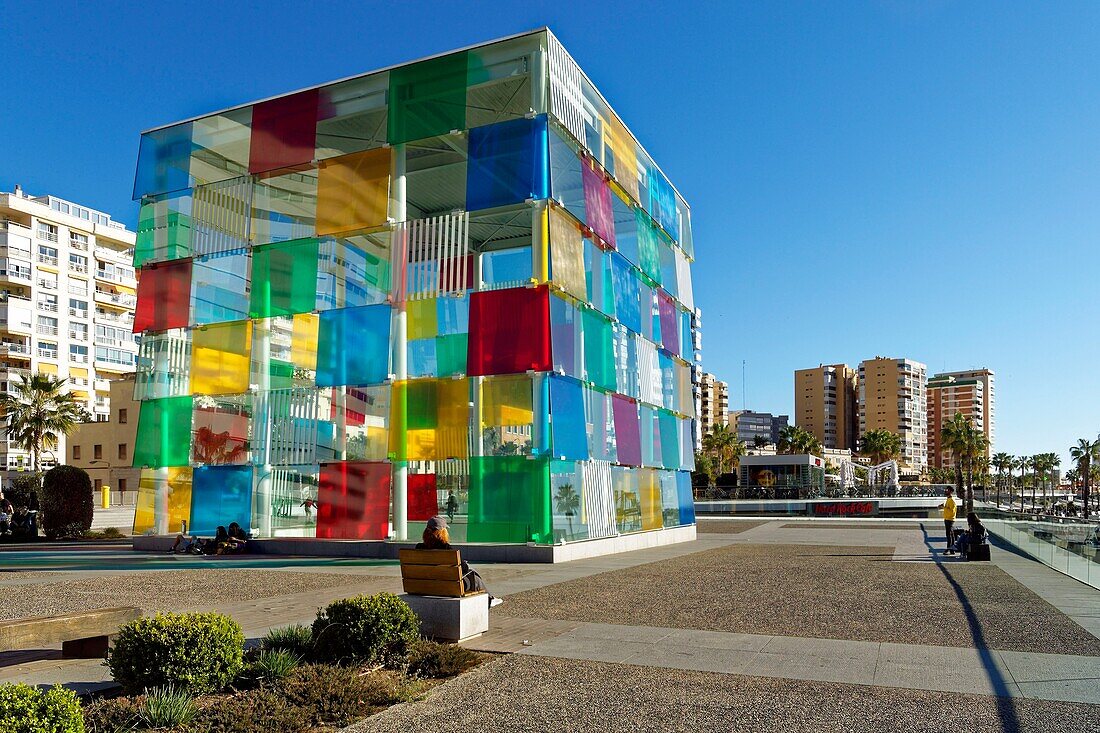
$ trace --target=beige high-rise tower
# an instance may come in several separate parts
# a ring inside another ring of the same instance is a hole
[[[943,449],[940,444],[940,432],[944,424],[957,413],[962,414],[976,428],[982,431],[989,443],[985,454],[987,458],[993,455],[995,438],[995,406],[994,371],[984,369],[941,373],[930,378],[928,382],[927,410],[928,414],[928,459],[930,467],[941,468],[954,468],[954,458],[951,451]]]
[[[700,411],[699,418],[702,436],[708,435],[717,424],[727,424],[728,418],[728,383],[718,380],[714,375],[704,372],[700,380]]]
[[[813,433],[824,448],[855,450],[858,432],[857,384],[855,371],[845,364],[833,364],[795,371],[795,424]]]
[[[902,440],[901,462],[915,471],[925,469],[928,461],[928,439],[926,394],[927,374],[925,365],[909,359],[877,357],[860,363],[858,377],[859,409],[859,436],[874,429],[884,429],[899,435]]]

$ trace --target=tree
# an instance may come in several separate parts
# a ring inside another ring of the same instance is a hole
[[[0,395],[0,414],[6,422],[6,434],[16,445],[30,453],[32,470],[37,476],[42,452],[56,450],[61,436],[68,436],[79,422],[89,421],[91,417],[74,395],[64,390],[68,380],[48,375],[36,374],[11,384],[13,391]]]
[[[44,477],[40,502],[43,518],[42,525],[47,538],[52,539],[63,537],[80,537],[90,529],[93,517],[94,505],[91,481],[86,471],[73,466],[61,465],[48,470]]]
[[[569,536],[572,537],[573,531],[572,522],[580,504],[580,498],[571,483],[566,483],[557,488],[555,495],[555,500],[556,510],[567,517],[569,528]]]
[[[1085,438],[1078,439],[1077,445],[1070,447],[1070,456],[1076,463],[1078,472],[1082,482],[1082,493],[1083,515],[1087,520],[1089,516],[1092,469],[1096,464],[1100,464],[1100,436],[1095,442]]]
[[[769,440],[761,435],[755,435],[753,438],[753,443],[754,447],[758,450],[763,448],[769,444]]]
[[[979,430],[961,413],[957,413],[941,427],[941,444],[944,449],[951,451],[955,468],[955,479],[957,490],[960,496],[964,496],[964,474],[966,479],[965,502],[965,512],[973,511],[973,480],[975,469],[982,465],[988,445],[988,441],[983,432]]]
[[[860,441],[859,452],[870,459],[874,466],[890,460],[896,460],[902,456],[902,441],[900,436],[885,429],[875,429],[865,432]]]
[[[821,450],[820,443],[813,433],[798,426],[786,426],[780,432],[777,450],[779,454],[819,454]]]
[[[1000,492],[1002,487],[1006,485],[1004,477],[1006,472],[1011,473],[1014,464],[1014,460],[1012,456],[1005,452],[999,452],[992,457],[991,464],[997,471],[1000,480],[998,484],[997,503],[1000,504]]]
[[[704,452],[697,452],[695,455],[695,469],[693,473],[695,477],[701,476],[705,479],[707,488],[710,488],[715,486],[718,473],[716,464],[710,455]],[[698,485],[694,480],[692,485]]]
[[[728,425],[718,424],[703,439],[703,452],[711,457],[714,461],[714,473],[720,475],[738,467],[740,458],[744,455],[745,447],[736,434]]]

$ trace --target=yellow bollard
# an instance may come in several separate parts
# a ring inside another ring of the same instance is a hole
[[[110,508],[110,486],[101,486],[102,496],[102,508],[106,509]]]

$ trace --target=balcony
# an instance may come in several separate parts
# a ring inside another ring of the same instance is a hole
[[[54,326],[39,324],[36,330],[38,334],[52,336],[57,336],[59,332],[58,327]]]
[[[6,379],[10,381],[17,378],[24,380],[29,380],[31,376],[31,371],[30,369],[7,366],[0,366],[0,379]]]
[[[69,271],[81,274],[86,274],[88,271],[88,267],[86,264],[82,264],[70,261],[68,264]]]
[[[96,287],[94,299],[98,302],[122,308],[132,308],[136,306],[136,296],[128,294],[110,292]]]
[[[110,388],[110,384],[109,380],[103,379],[95,379],[94,382],[94,389],[98,391],[108,391]]]
[[[87,354],[83,354],[70,352],[70,361],[74,363],[86,364],[89,360],[89,356]]]
[[[30,345],[18,343],[4,343],[0,345],[0,355],[8,354],[9,355],[25,356],[30,357]]]
[[[37,238],[54,243],[58,243],[58,235],[56,231],[51,231],[45,230],[40,228],[37,232]]]
[[[133,314],[124,312],[120,313],[106,311],[97,309],[95,312],[95,320],[98,322],[104,322],[120,324],[128,328],[132,327],[133,321]]]
[[[9,263],[8,269],[0,269],[0,279],[7,279],[15,282],[29,285],[33,282],[31,272],[29,267],[19,267],[13,266]]]
[[[43,254],[37,254],[37,261],[42,264],[50,266],[57,267],[58,265],[58,259],[56,256],[52,256]]]
[[[119,250],[115,250],[108,248],[97,246],[94,249],[94,253],[97,257],[110,260],[116,262],[120,262],[130,264],[133,259],[133,249]]]
[[[70,308],[68,310],[70,316],[83,319],[87,319],[89,316],[89,311],[85,309]]]
[[[88,342],[88,334],[86,331],[70,330],[68,332],[68,338],[72,340],[83,342]]]
[[[58,290],[58,284],[56,279],[50,279],[40,278],[37,282],[38,286],[44,289],[51,290]]]
[[[42,301],[38,301],[37,306],[38,310],[47,312],[51,312],[55,313],[58,312],[58,304],[54,302]]]
[[[54,360],[58,360],[58,351],[56,350],[44,349],[40,347],[37,350],[38,357],[43,358]]]
[[[70,248],[74,249],[74,250],[87,252],[90,249],[88,241],[82,241],[74,239],[70,239]]]
[[[97,269],[95,275],[97,279],[105,280],[111,282],[132,286],[136,285],[136,279],[132,276],[127,276],[116,271],[112,271]]]

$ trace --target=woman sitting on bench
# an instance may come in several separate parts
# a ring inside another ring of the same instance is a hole
[[[955,549],[961,554],[965,556],[969,552],[970,548],[987,543],[987,536],[985,527],[974,512],[969,512],[966,517],[967,521],[968,529],[963,532],[955,544]]]
[[[416,545],[415,549],[426,550],[446,550],[455,549],[450,545],[447,520],[440,516],[434,516],[428,520],[421,542]],[[503,599],[494,597],[488,590],[483,580],[476,570],[472,569],[466,561],[462,559],[463,584],[466,592],[475,592],[484,591],[488,596],[490,609],[503,603]]]

